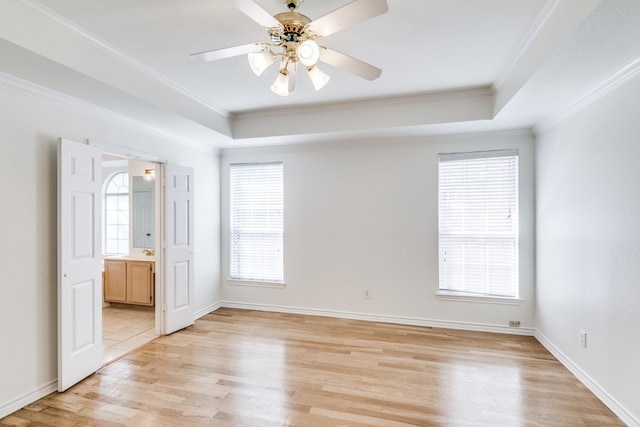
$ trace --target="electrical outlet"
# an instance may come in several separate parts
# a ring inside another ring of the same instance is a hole
[[[587,346],[587,335],[585,331],[583,330],[579,330],[579,335],[580,345],[584,348],[588,347]]]
[[[521,325],[520,321],[518,320],[510,320],[509,323],[509,327],[519,328]]]
[[[367,299],[371,299],[371,291],[367,290],[365,290],[364,293],[364,298]]]

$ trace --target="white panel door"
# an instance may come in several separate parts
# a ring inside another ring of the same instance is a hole
[[[63,391],[91,374],[101,367],[102,355],[102,292],[101,237],[101,171],[100,166],[101,150],[73,141],[60,139],[58,150],[58,390]]]
[[[165,200],[166,228],[165,232],[166,240],[166,263],[165,324],[164,332],[168,334],[193,324],[195,315],[194,302],[194,266],[193,262],[194,236],[193,226],[194,218],[193,203],[194,199],[193,184],[193,169],[188,167],[166,164],[166,195]]]

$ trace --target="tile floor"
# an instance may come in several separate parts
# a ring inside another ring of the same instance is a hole
[[[154,339],[156,336],[154,332],[155,318],[155,308],[122,304],[112,304],[108,307],[103,308],[103,364],[107,364],[134,349]]]

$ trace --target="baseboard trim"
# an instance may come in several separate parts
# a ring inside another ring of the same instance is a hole
[[[222,303],[221,302],[217,302],[217,303],[212,304],[194,313],[194,320],[196,320],[218,309],[222,307]]]
[[[320,316],[387,323],[417,326],[486,332],[530,336],[534,336],[534,329],[529,327],[513,328],[498,325],[484,324],[468,322],[442,321],[413,317],[381,315],[351,312],[283,306],[249,303],[242,303],[227,301],[221,302],[221,307],[242,309],[264,311]]]
[[[5,404],[0,405],[0,418],[5,417],[42,398],[56,391],[58,382],[56,379],[32,391]]]
[[[608,393],[594,380],[587,374],[558,348],[545,336],[536,329],[534,337],[574,375],[612,411],[624,422],[631,427],[640,427],[640,420],[633,416],[630,412]]]

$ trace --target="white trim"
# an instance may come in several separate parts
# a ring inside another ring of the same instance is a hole
[[[120,160],[102,160],[101,163],[101,167],[104,168],[119,168],[126,169],[128,166],[128,162],[125,158]],[[90,140],[87,144],[91,145],[93,144]]]
[[[640,57],[638,57],[628,63],[624,66],[613,73],[579,98],[579,99],[560,111],[553,114],[545,118],[533,126],[534,131],[536,135],[543,133],[599,99],[607,95],[614,90],[640,75]]]
[[[415,326],[484,332],[529,336],[534,336],[534,329],[530,327],[512,328],[506,326],[468,322],[446,321],[440,321],[429,319],[401,316],[394,316],[340,311],[283,306],[249,303],[242,303],[227,301],[223,301],[221,307],[230,308],[274,312],[339,318]]]
[[[575,376],[599,399],[624,422],[631,427],[640,427],[640,420],[636,418],[614,398],[594,380],[577,365],[539,331],[535,330],[534,337],[557,359]]]
[[[227,284],[234,286],[246,286],[253,287],[272,288],[283,289],[286,287],[286,283],[282,282],[271,282],[257,281],[245,280],[231,279],[227,279]]]
[[[221,308],[222,306],[221,302],[217,302],[197,311],[197,312],[194,313],[194,321]]]
[[[48,19],[54,21],[70,31],[75,33],[97,48],[118,59],[151,78],[156,80],[198,103],[229,119],[229,112],[217,105],[203,98],[181,86],[153,69],[135,60],[121,51],[101,40],[94,35],[58,14],[52,10],[35,1],[29,0],[22,0],[22,2]]]
[[[5,417],[42,398],[56,391],[57,391],[57,378],[44,385],[15,399],[0,406],[0,418]]]
[[[105,153],[109,154],[118,155],[132,159],[148,162],[159,163],[167,163],[167,158],[162,157],[144,152],[130,149],[132,148],[124,146],[113,144],[104,143],[100,141],[90,139],[86,141],[90,145],[100,149]]]
[[[451,293],[444,291],[440,291],[435,294],[437,299],[445,301],[468,302],[490,304],[513,305],[522,305],[525,300],[518,298],[490,296],[483,296],[471,294],[457,293]]]
[[[79,99],[0,71],[0,89],[4,89],[16,93],[53,103],[66,108],[70,108],[80,112],[94,117],[103,120],[138,131],[206,152],[212,152],[212,147],[208,144],[203,143],[188,139],[181,136],[158,129],[113,111]]]
[[[439,162],[445,162],[463,160],[487,159],[499,157],[514,157],[519,155],[519,148],[508,148],[506,149],[480,150],[478,151],[448,152],[442,152],[438,154],[438,158]]]
[[[493,84],[494,90],[497,90],[504,82],[513,68],[527,52],[528,49],[537,38],[542,30],[547,24],[553,15],[560,1],[561,0],[548,0],[539,13],[531,28],[523,39],[505,68],[500,74]]]

